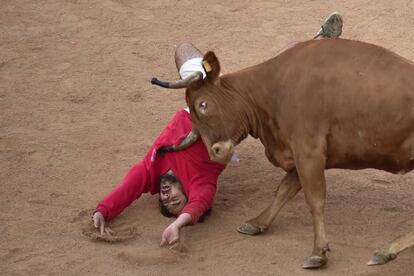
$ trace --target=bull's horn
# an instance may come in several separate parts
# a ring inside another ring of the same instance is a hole
[[[151,78],[151,83],[165,88],[176,89],[185,88],[189,86],[190,84],[195,82],[203,78],[203,76],[202,72],[198,71],[191,73],[187,78],[173,82],[170,82],[162,81],[156,78]]]
[[[195,143],[200,136],[199,132],[194,128],[192,128],[191,132],[187,135],[185,139],[176,147],[176,151],[185,149],[189,147],[190,146]]]
[[[159,150],[158,148],[158,153],[163,154],[167,152],[171,152],[183,150],[189,147],[197,141],[197,140],[200,136],[199,132],[195,129],[193,128],[191,131],[182,142],[178,145],[177,145],[162,147]]]

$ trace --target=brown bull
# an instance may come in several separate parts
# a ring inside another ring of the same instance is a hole
[[[178,84],[162,82],[154,79],[152,83],[172,88],[187,87],[186,100],[191,112],[194,129],[199,132],[209,151],[212,160],[224,163],[228,162],[233,153],[233,148],[249,135],[260,139],[265,148],[265,154],[271,163],[284,169],[287,173],[281,182],[274,200],[259,216],[242,224],[238,230],[246,234],[258,234],[269,227],[284,204],[303,188],[306,199],[312,214],[314,230],[314,247],[311,256],[305,260],[304,268],[321,267],[327,262],[326,253],[329,249],[325,231],[324,212],[326,189],[324,170],[331,168],[355,169],[374,168],[394,173],[405,173],[414,169],[414,63],[380,47],[356,41],[338,39],[310,40],[297,44],[280,53],[274,58],[263,63],[234,73],[221,76],[219,63],[214,53],[209,51],[204,57],[203,63],[208,75],[204,80],[198,72]],[[397,253],[414,244],[414,232],[391,243],[390,247],[376,254],[369,264],[380,264],[394,258]]]

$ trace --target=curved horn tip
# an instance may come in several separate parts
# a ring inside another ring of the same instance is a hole
[[[151,80],[151,84],[160,86],[161,87],[165,88],[169,88],[170,86],[169,82],[161,81],[158,79],[154,77]]]
[[[192,83],[193,83],[203,78],[203,73],[199,71],[195,71],[188,76],[184,79],[173,82],[162,81],[156,78],[152,78],[151,82],[152,84],[160,86],[166,88],[176,89],[185,88]]]

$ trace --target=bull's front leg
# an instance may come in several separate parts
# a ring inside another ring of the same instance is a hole
[[[312,147],[312,149],[300,149],[300,154],[295,156],[295,161],[300,181],[302,185],[307,203],[309,205],[312,216],[314,232],[314,247],[311,256],[305,259],[303,266],[303,268],[318,268],[323,266],[326,264],[327,260],[326,252],[329,251],[328,242],[326,236],[324,220],[324,209],[326,193],[326,185],[324,172],[326,160],[324,148],[323,146],[321,147]]]
[[[276,191],[275,197],[272,203],[258,216],[242,224],[237,230],[241,233],[251,235],[255,235],[263,232],[268,229],[276,217],[283,206],[301,190],[301,186],[296,169],[294,171],[287,173],[280,183]]]

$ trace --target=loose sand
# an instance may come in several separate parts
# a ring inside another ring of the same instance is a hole
[[[174,249],[159,248],[161,232],[171,221],[158,214],[156,198],[145,196],[122,213],[111,225],[118,236],[108,243],[96,241],[99,237],[88,228],[90,212],[99,200],[118,184],[130,167],[141,159],[153,141],[177,110],[185,106],[183,91],[166,91],[150,85],[149,80],[154,75],[168,80],[177,78],[173,57],[177,44],[191,41],[203,51],[215,50],[226,73],[266,60],[290,43],[311,38],[319,28],[326,15],[335,10],[342,12],[345,22],[343,37],[377,43],[414,61],[414,1],[281,1],[213,1],[171,0],[135,1],[131,0],[47,1],[2,0],[0,9],[0,275],[266,275],[412,275],[414,268],[414,249],[409,249],[387,266],[367,267],[366,263],[374,250],[397,236],[414,229],[414,174],[394,175],[375,170],[352,171],[334,170],[327,171],[328,193],[326,211],[327,229],[332,251],[326,269],[309,272],[301,268],[302,261],[311,251],[313,235],[310,215],[302,192],[284,208],[274,224],[266,234],[254,237],[240,235],[234,230],[241,222],[258,214],[272,200],[272,192],[283,175],[282,170],[272,167],[265,158],[261,144],[250,137],[237,148],[242,163],[228,167],[221,177],[212,215],[206,222],[184,229],[182,244]]]

